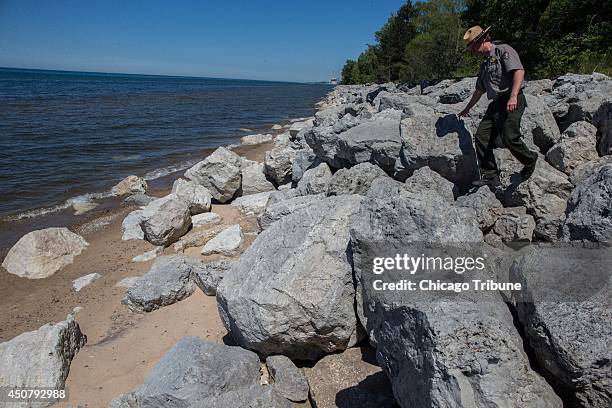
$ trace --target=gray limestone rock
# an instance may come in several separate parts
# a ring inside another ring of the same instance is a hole
[[[188,231],[191,226],[191,219],[189,207],[181,200],[170,194],[170,195],[155,201],[145,208],[145,217],[140,224],[146,240],[155,245],[162,246],[167,246],[175,242]]]
[[[563,228],[563,235],[565,240],[584,240],[604,242],[612,241],[612,162],[596,168],[590,176],[579,183],[572,192],[567,204],[567,216]]]
[[[243,214],[258,214],[262,212],[265,208],[270,196],[273,191],[264,191],[266,192],[255,193],[257,194],[246,195],[239,197],[232,201],[231,206],[236,208],[240,210]]]
[[[556,143],[560,140],[561,136],[558,126],[553,115],[543,98],[531,95],[526,95],[527,106],[521,119],[521,132],[525,138],[525,142],[529,145],[533,142],[538,148],[544,154]]]
[[[243,236],[241,228],[239,224],[235,224],[225,229],[205,244],[201,251],[202,255],[222,254],[220,255],[231,256],[236,255],[243,241]]]
[[[6,342],[0,343],[0,387],[23,389],[40,388],[65,389],[65,382],[69,372],[71,361],[80,349],[85,345],[87,338],[81,331],[79,326],[72,315],[68,315],[67,319],[58,323],[45,325],[34,331],[23,333]],[[32,404],[24,403],[16,406],[40,406]]]
[[[538,364],[549,381],[564,398],[564,406],[598,408],[612,406],[612,363],[610,358],[612,339],[612,305],[610,301],[610,273],[609,266],[612,262],[612,254],[608,247],[565,246],[537,246],[515,260],[510,269],[510,280],[522,284],[521,291],[512,291],[512,301]]]
[[[463,189],[477,178],[476,160],[470,132],[466,127],[463,121],[458,120],[454,113],[444,115],[433,113],[423,113],[402,119],[401,126],[401,133],[402,145],[398,159],[395,164],[395,178],[403,180],[419,168],[427,166],[434,171]]]
[[[350,222],[360,206],[361,197],[353,195],[327,198],[297,210],[273,223],[257,237],[224,278],[216,293],[219,312],[225,327],[236,342],[244,347],[255,350],[265,355],[282,354],[294,359],[316,359],[327,353],[345,349],[357,341],[357,323],[354,310],[355,295],[348,246]]]
[[[281,395],[289,400],[296,402],[302,402],[308,400],[309,385],[303,372],[288,358],[282,355],[275,355],[266,358],[266,365],[273,381],[272,387]]]
[[[488,186],[482,186],[475,192],[467,195],[458,197],[456,203],[457,206],[470,209],[474,211],[480,227],[482,231],[488,231],[495,223],[498,218],[502,213],[503,206],[495,196]]]
[[[296,151],[292,148],[280,146],[266,152],[264,162],[266,174],[279,185],[292,181],[292,170],[293,162],[296,156]]]
[[[187,206],[191,214],[194,215],[210,211],[212,196],[208,189],[192,181],[188,181],[183,179],[177,179],[174,183],[172,189],[172,194],[179,200],[184,202]]]
[[[142,178],[134,175],[130,175],[123,179],[116,185],[111,189],[111,193],[118,196],[130,194],[142,193],[142,194],[146,193],[147,189],[147,185],[146,181]]]
[[[467,293],[421,291],[376,291],[373,286],[374,278],[393,283],[407,278],[405,270],[388,270],[382,275],[374,275],[372,269],[374,258],[406,253],[410,255],[421,254],[421,250],[437,243],[442,253],[476,256],[478,252],[469,243],[477,244],[483,238],[475,219],[467,217],[457,208],[443,202],[425,203],[420,200],[400,196],[387,200],[372,200],[362,207],[362,214],[351,230],[351,246],[357,283],[359,316],[377,349],[377,360],[391,381],[396,401],[403,407],[454,407],[483,406],[560,407],[562,403],[544,379],[531,370],[520,336],[513,324],[512,315],[497,292]],[[445,278],[460,282],[488,276],[473,270],[463,275],[452,272],[436,274],[429,272],[428,279]],[[451,246],[456,246],[459,252],[451,252]]]
[[[210,155],[202,161],[197,163],[185,172],[185,177],[207,188],[215,200],[224,203],[232,199],[241,186],[242,159],[235,153],[223,147],[219,147]]]
[[[598,156],[596,148],[596,136],[597,129],[588,122],[581,121],[571,124],[562,135],[561,140],[550,149],[546,155],[546,160],[555,168],[569,175],[573,173],[575,169],[590,161],[597,160]]]
[[[323,200],[324,196],[322,195],[318,195],[296,196],[282,201],[274,202],[269,201],[263,213],[258,216],[258,224],[261,230],[267,229],[271,224],[301,208],[309,206],[319,201]]]
[[[270,191],[274,191],[275,189],[274,185],[265,178],[264,165],[261,163],[256,163],[251,165],[247,166],[242,169],[242,180],[241,191],[243,196],[250,195]]]
[[[292,164],[292,180],[295,184],[303,177],[304,172],[319,165],[321,161],[314,152],[311,148],[306,146],[305,148],[296,151],[295,159]]]
[[[72,284],[75,291],[78,292],[85,287],[91,284],[102,277],[103,276],[98,273],[92,273],[83,276],[74,280],[73,280]]]
[[[66,228],[47,228],[30,232],[21,237],[11,248],[1,264],[9,273],[30,279],[39,279],[48,277],[60,270],[65,266],[73,263],[74,258],[87,248],[88,244],[81,236],[72,232]]]
[[[193,269],[193,278],[198,287],[208,296],[215,296],[217,288],[224,276],[231,268],[234,262],[230,260],[220,260],[201,264]]]
[[[596,139],[597,152],[602,156],[607,155],[612,155],[612,97],[608,94],[609,99],[605,101],[598,107],[593,116],[593,120],[592,121],[598,130],[597,132]]]
[[[327,192],[327,196],[354,194],[364,194],[369,188],[373,180],[378,177],[388,177],[386,173],[379,167],[370,163],[361,163],[347,169],[340,169],[334,174],[329,182]]]
[[[516,206],[523,206],[527,208],[527,213],[533,216],[536,222],[536,236],[544,240],[553,241],[558,239],[560,228],[565,218],[565,212],[568,198],[573,187],[565,174],[554,168],[540,156],[533,174],[528,180],[523,181],[519,173],[523,166],[505,149],[495,149],[495,154],[497,165],[500,172],[501,187],[496,190],[496,194],[500,201],[507,207]]]
[[[300,195],[308,195],[325,194],[329,183],[332,177],[331,171],[329,167],[326,163],[321,163],[316,167],[305,171],[297,186],[297,189]]]
[[[502,242],[531,241],[536,225],[535,221],[531,215],[525,213],[524,207],[519,207],[523,211],[512,211],[512,208],[508,208],[504,209],[503,213],[497,220],[492,230],[501,238]]]
[[[132,391],[115,399],[110,406],[125,408],[157,408],[161,407],[176,408],[196,407],[211,408],[235,408],[239,407],[270,408],[289,408],[291,404],[276,394],[271,387],[260,386],[260,364],[258,356],[254,353],[243,349],[204,341],[196,337],[190,336],[183,338],[169,351],[161,359],[148,375],[143,384]]]
[[[415,171],[405,182],[406,190],[415,193],[432,194],[443,199],[444,200],[451,203],[454,201],[454,193],[455,185],[426,166]]]
[[[127,291],[122,303],[126,305],[133,311],[138,313],[149,312],[177,302],[191,295],[195,289],[192,276],[195,267],[200,267],[203,262],[196,258],[180,255],[173,255],[171,256],[164,256],[157,258],[148,272],[130,286]]]

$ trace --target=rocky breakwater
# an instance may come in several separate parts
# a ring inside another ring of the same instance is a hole
[[[495,153],[501,174],[500,187],[470,187],[478,173],[471,138],[487,106],[484,101],[474,108],[474,116],[461,121],[457,117],[474,87],[474,78],[443,82],[421,89],[392,84],[336,87],[321,103],[315,117],[297,122],[275,137],[257,136],[243,140],[248,145],[261,141],[272,146],[260,164],[222,147],[190,169],[175,184],[171,194],[144,204],[123,220],[123,239],[143,239],[178,254],[158,258],[145,275],[131,283],[123,303],[137,313],[149,313],[190,296],[198,287],[215,298],[230,346],[209,343],[193,337],[182,338],[152,369],[142,385],[112,401],[110,407],[258,406],[283,407],[309,399],[311,406],[408,407],[610,407],[612,377],[610,299],[609,243],[612,237],[612,156],[608,156],[610,79],[598,74],[583,76],[569,74],[555,80],[527,82],[528,107],[522,125],[525,139],[541,156],[531,179],[520,179],[520,166],[500,144]],[[448,278],[459,289],[475,280],[519,283],[523,286],[461,291],[379,289],[374,280],[396,283],[411,277],[404,269],[388,267],[382,276],[372,268],[376,262],[405,254],[424,257],[427,252],[454,259],[477,258],[485,267],[433,275],[441,284]],[[209,213],[212,205],[228,205],[252,223],[248,228]],[[573,284],[586,288],[580,298],[545,296],[567,292],[568,287],[554,286],[566,281],[574,270]],[[198,246],[196,254],[187,254],[187,249]],[[544,297],[530,296],[544,288]]]
[[[542,252],[537,258],[544,266],[555,250],[545,245],[572,245],[574,241],[609,242],[612,203],[609,171],[610,159],[595,148],[607,137],[606,126],[586,115],[567,125],[567,116],[559,116],[551,104],[560,93],[561,83],[585,81],[584,77],[569,74],[543,87],[538,83],[527,83],[528,106],[522,126],[526,141],[542,155],[533,177],[523,181],[518,174],[520,166],[499,143],[496,153],[502,178],[499,188],[469,188],[476,171],[471,138],[487,104],[481,102],[473,117],[461,122],[455,119],[474,87],[474,78],[437,84],[432,90],[405,89],[392,84],[337,87],[321,104],[310,129],[279,148],[269,160],[283,169],[276,181],[293,183],[270,194],[266,207],[258,218],[262,232],[226,274],[217,291],[218,308],[228,332],[237,343],[264,356],[279,353],[298,360],[315,360],[365,342],[375,347],[378,362],[391,382],[396,403],[404,407],[451,406],[512,406],[516,407],[607,406],[611,400],[607,385],[612,379],[612,367],[603,347],[594,358],[580,357],[578,337],[597,345],[611,341],[612,320],[598,315],[597,308],[609,309],[609,270],[597,277],[604,280],[586,300],[591,306],[570,305],[570,299],[565,299],[565,325],[574,318],[593,323],[576,325],[570,339],[564,338],[551,313],[525,313],[517,294],[498,289],[457,297],[438,297],[430,293],[390,296],[373,288],[370,279],[374,258],[386,253],[420,252],[425,244],[491,257],[487,270],[464,279],[518,280],[521,255],[508,248],[530,242]],[[601,93],[609,98],[610,79],[596,74],[589,81],[596,91],[579,96],[596,104]],[[572,265],[576,270],[594,268],[584,257]],[[573,354],[581,368],[561,358]],[[537,284],[523,279],[524,289]],[[550,331],[545,339],[537,327]]]

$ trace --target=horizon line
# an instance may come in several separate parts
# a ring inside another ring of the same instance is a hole
[[[157,74],[137,73],[112,72],[92,71],[83,71],[59,69],[33,68],[11,67],[0,66],[0,70],[4,69],[11,70],[18,70],[41,71],[63,73],[74,73],[87,74],[108,75],[137,76],[159,77],[168,78],[202,79],[234,80],[237,81],[245,81],[268,82],[277,83],[300,84],[323,84],[328,82],[322,81],[294,81],[272,80],[255,79],[239,78],[219,77],[201,76],[181,75]]]

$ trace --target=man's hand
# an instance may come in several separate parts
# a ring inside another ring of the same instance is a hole
[[[511,95],[507,103],[507,110],[508,112],[512,112],[517,109],[517,104],[518,104],[517,100],[517,96],[515,96]]]
[[[466,107],[466,108],[462,110],[462,111],[458,113],[458,117],[464,117],[469,116],[469,111],[470,109]]]

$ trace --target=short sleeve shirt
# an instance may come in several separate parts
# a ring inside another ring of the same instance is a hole
[[[511,91],[513,80],[513,71],[519,69],[524,69],[517,52],[510,46],[506,44],[493,44],[489,55],[481,64],[478,78],[476,84],[476,90],[486,91],[488,99],[495,99],[501,96],[505,95]],[[521,83],[521,90],[525,84]]]

